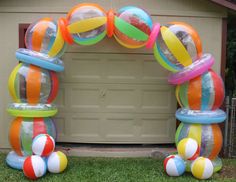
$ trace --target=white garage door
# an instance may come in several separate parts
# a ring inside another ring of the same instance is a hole
[[[59,108],[59,113],[56,118],[56,123],[58,126],[58,141],[64,142],[109,143],[164,143],[173,142],[174,139],[175,123],[174,113],[176,108],[176,101],[174,95],[174,88],[167,84],[166,79],[168,72],[159,66],[151,53],[145,54],[146,50],[141,50],[134,52],[129,52],[112,40],[106,40],[94,46],[90,47],[76,47],[70,48],[63,58],[65,65],[65,72],[60,75],[60,92],[57,101]]]

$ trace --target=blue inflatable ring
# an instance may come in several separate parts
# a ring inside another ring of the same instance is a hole
[[[21,156],[17,155],[14,151],[10,151],[12,152],[9,152],[6,158],[6,161],[7,165],[8,165],[12,168],[20,170],[22,170],[24,162],[26,158],[26,156]]]
[[[30,49],[25,49],[21,48],[16,51],[16,58],[20,61],[28,64],[32,64],[43,68],[57,72],[60,72],[64,70],[64,68],[63,61],[57,58],[51,58],[44,54],[29,50]]]
[[[219,109],[215,110],[209,110],[205,111],[197,110],[191,110],[183,108],[181,108],[176,111],[175,115],[177,119],[185,123],[191,123],[206,124],[219,123],[224,122],[224,121],[226,118],[226,113],[222,110]]]

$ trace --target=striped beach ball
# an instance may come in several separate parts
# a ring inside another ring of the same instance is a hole
[[[45,161],[39,156],[35,155],[33,155],[28,157],[27,157],[24,162],[23,167],[23,169],[24,175],[30,179],[34,180],[41,177],[46,174],[46,171],[47,169]]]
[[[156,43],[154,47],[154,55],[155,57],[162,66],[168,70],[173,72],[177,72],[184,68],[185,67],[190,65],[197,60],[201,58],[202,54],[202,46],[200,38],[196,30],[195,30],[189,25],[185,23],[181,22],[171,22],[165,26],[161,26],[160,31],[157,38]]]
[[[46,134],[40,134],[36,136],[33,140],[32,144],[32,148],[33,154],[39,155],[43,157],[50,155],[54,150],[55,146],[55,142],[53,138],[50,135]]]
[[[199,156],[200,152],[199,146],[196,140],[195,140],[191,138],[185,138],[181,140],[180,140],[177,146],[177,149],[178,153],[183,159],[188,160],[194,160]]]
[[[192,164],[191,167],[191,171],[194,177],[198,179],[206,179],[210,178],[213,174],[213,165],[211,161],[207,158],[202,157],[198,157]]]
[[[57,74],[55,72],[44,69],[41,68],[33,65],[31,65],[20,63],[13,70],[9,78],[8,86],[9,90],[10,93],[14,101],[18,103],[27,103],[31,104],[44,103],[50,103],[56,98],[58,91],[58,86],[59,86]]]
[[[43,18],[36,21],[29,26],[26,32],[25,37],[25,42],[27,49],[31,50],[45,54],[50,57],[60,57],[64,53],[66,46],[64,39],[63,39],[61,30],[55,21],[51,18]]]
[[[53,120],[50,118],[28,118],[16,117],[12,122],[10,127],[9,136],[9,141],[12,148],[17,154],[21,156],[25,156],[32,155],[32,144],[33,140],[37,135],[42,134],[48,134],[54,138],[55,140],[56,136],[56,129]]]
[[[215,124],[208,124],[204,125],[198,124],[189,124],[181,123],[178,128],[176,132],[175,139],[176,146],[178,146],[179,142],[183,139],[188,137],[189,138],[196,140],[200,148],[200,156],[206,157],[212,160],[216,158],[220,151],[222,146],[222,133],[220,128],[219,125]]]
[[[152,21],[151,17],[147,12],[140,8],[132,6],[127,6],[118,10],[114,20],[114,36],[118,42],[119,43],[123,46],[127,48],[137,48],[145,46],[151,32],[152,28]]]
[[[164,169],[166,173],[170,176],[181,176],[185,171],[185,163],[182,158],[177,155],[171,155],[166,158],[165,157],[164,164]]]
[[[55,152],[51,153],[52,154],[48,157],[47,162],[48,171],[52,173],[60,173],[64,171],[66,169],[68,161],[66,156],[63,152],[59,151]]]
[[[90,45],[95,44],[102,40],[106,35],[106,29],[107,19],[105,10],[103,8],[96,4],[88,3],[82,3],[72,8],[67,15],[67,20],[68,24],[67,28],[69,32],[72,36],[74,42],[81,45]]]
[[[221,77],[211,70],[210,70],[205,73],[200,76],[199,76],[176,87],[176,97],[178,101],[178,102],[181,106],[182,107],[188,108],[192,110],[214,110],[220,107],[223,102],[224,98],[224,85],[222,80]]]

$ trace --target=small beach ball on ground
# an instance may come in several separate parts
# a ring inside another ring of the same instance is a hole
[[[120,9],[119,9],[115,17],[114,22],[114,35],[116,40],[123,46],[129,48],[137,48],[145,46],[151,32],[152,28],[152,20],[150,15],[144,10],[140,8],[132,6],[127,6]]]
[[[178,144],[177,147],[178,153],[183,159],[188,160],[194,160],[198,157],[200,153],[200,149],[198,144],[197,141],[191,138],[186,138],[182,139]]]
[[[66,156],[63,152],[59,151],[55,152],[54,152],[48,157],[47,162],[48,171],[52,173],[60,173],[64,171],[66,169],[68,161]]]
[[[184,160],[179,156],[177,155],[171,155],[167,157],[164,161],[164,169],[166,173],[170,176],[180,176],[185,172],[185,168],[186,168]]]
[[[34,180],[41,177],[46,174],[46,164],[44,160],[40,157],[40,156],[34,155],[27,157],[24,162],[23,167],[23,169],[24,175],[30,179]]]
[[[44,157],[50,155],[54,150],[55,146],[55,142],[54,140],[50,135],[46,134],[39,134],[41,135],[37,135],[34,139],[32,145],[32,150],[34,154],[39,155]]]
[[[194,177],[198,179],[206,179],[210,178],[213,174],[213,165],[211,161],[207,158],[202,157],[198,157],[192,164],[191,167],[191,171]]]

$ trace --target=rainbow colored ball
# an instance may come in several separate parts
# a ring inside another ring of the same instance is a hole
[[[10,127],[9,136],[9,141],[12,148],[19,156],[26,156],[31,155],[33,154],[32,149],[32,144],[33,140],[37,135],[42,134],[48,134],[51,136],[55,139],[56,137],[56,129],[53,120],[50,118],[26,118],[18,117],[13,120]]]
[[[57,74],[55,72],[51,71],[32,65],[31,65],[20,63],[13,70],[9,78],[8,85],[9,91],[14,101],[18,103],[27,103],[31,104],[44,103],[50,103],[56,98],[58,91],[58,86],[59,86]]]
[[[219,125],[215,124],[207,124],[203,125],[199,124],[189,124],[181,123],[178,128],[176,132],[175,138],[175,142],[177,146],[182,139],[189,137],[197,141],[198,144],[200,148],[200,156],[206,157],[212,160],[216,158],[220,151],[222,146],[222,133],[220,128]]]
[[[96,4],[83,3],[76,6],[72,8],[69,12],[67,16],[67,20],[68,24],[67,28],[69,32],[72,36],[74,42],[80,45],[90,45],[95,44],[102,40],[106,35],[106,27],[107,19],[105,10],[103,8]]]
[[[40,156],[45,157],[51,154],[54,150],[55,146],[55,142],[54,140],[50,135],[46,134],[40,134],[36,136],[33,140],[32,145],[32,149],[33,153]]]
[[[68,162],[66,155],[62,152],[58,151],[56,152],[50,153],[52,154],[48,157],[47,162],[48,171],[52,173],[59,173],[63,172],[66,169]]]
[[[194,177],[198,179],[206,179],[210,178],[213,174],[213,170],[214,168],[212,163],[208,158],[200,157],[198,158],[192,163],[191,167],[191,171]]]
[[[186,169],[185,163],[182,158],[177,155],[171,155],[166,158],[165,157],[164,164],[164,169],[166,173],[170,176],[181,176],[185,171],[185,167]]]
[[[25,36],[25,44],[27,49],[41,53],[48,55],[50,57],[58,57],[62,56],[65,50],[66,46],[66,44],[62,36],[62,34],[60,29],[56,22],[51,18],[42,18],[35,22],[30,25],[27,30]]]
[[[24,162],[23,167],[23,171],[25,176],[32,180],[34,180],[43,176],[47,173],[46,172],[47,169],[45,161],[39,156],[35,155],[33,155],[28,157],[27,157]]]
[[[117,41],[123,46],[129,48],[139,48],[145,46],[151,32],[152,28],[152,20],[149,14],[143,10],[143,9],[132,6],[127,6],[118,10],[118,11],[115,17],[114,26],[114,35]]]
[[[172,72],[177,72],[190,65],[197,60],[202,57],[202,46],[201,41],[198,34],[196,30],[195,30],[189,25],[185,23],[181,22],[171,22],[165,26],[161,26],[160,31],[157,38],[156,43],[154,47],[154,53],[155,57],[160,64],[166,69]]]
[[[222,80],[221,77],[211,70],[210,70],[199,76],[176,87],[176,97],[181,107],[187,108],[193,110],[214,110],[219,108],[223,102],[224,98],[224,85]]]
[[[195,160],[199,155],[200,151],[199,146],[196,140],[195,140],[191,138],[185,138],[181,140],[180,140],[177,146],[177,149],[179,156],[186,160]]]

